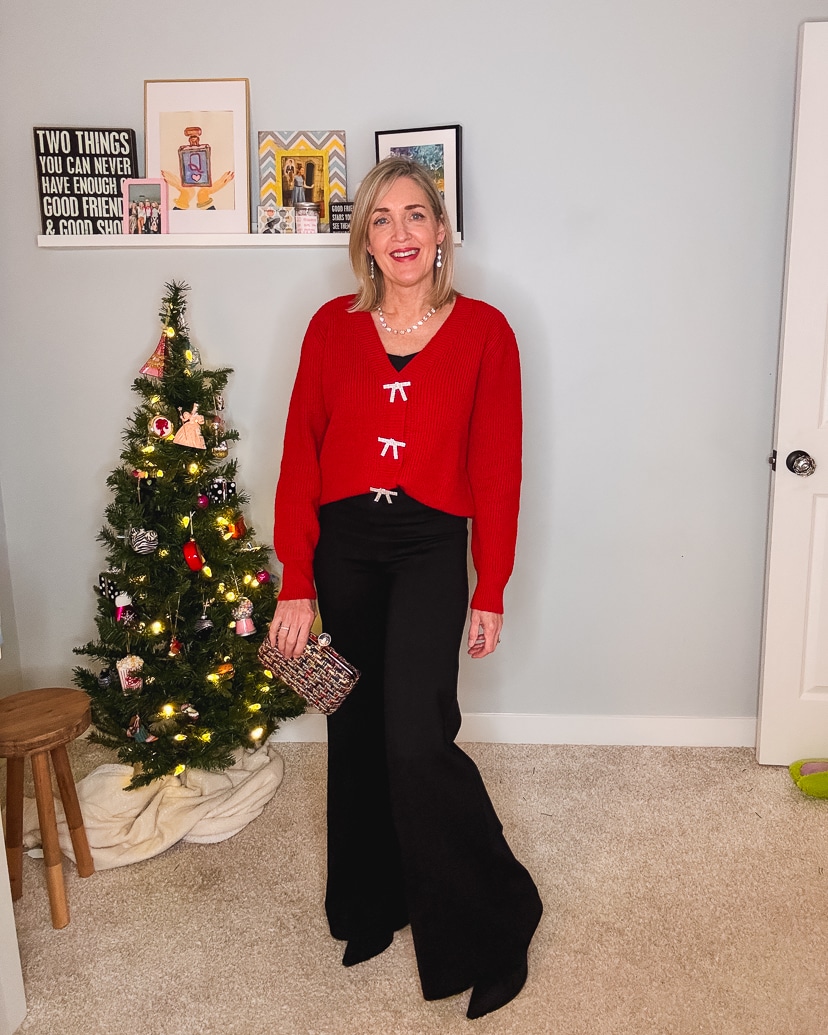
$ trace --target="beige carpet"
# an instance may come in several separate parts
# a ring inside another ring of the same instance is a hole
[[[828,1026],[828,804],[803,797],[783,769],[758,767],[750,750],[466,745],[483,772],[512,846],[537,879],[547,910],[531,951],[529,983],[520,997],[505,1009],[473,1023],[465,1019],[467,995],[429,1004],[420,998],[410,933],[403,930],[384,955],[348,971],[340,965],[342,945],[329,939],[323,914],[324,746],[284,743],[285,781],[260,818],[230,840],[217,845],[177,845],[156,859],[82,879],[65,863],[72,921],[63,932],[51,929],[40,861],[24,859],[24,896],[15,908],[30,1013],[19,1032],[30,1035],[438,1035],[475,1031],[513,1035],[827,1035]],[[72,751],[78,778],[111,756],[84,742]]]

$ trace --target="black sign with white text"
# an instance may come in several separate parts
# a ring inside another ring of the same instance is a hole
[[[351,201],[330,201],[330,231],[336,233],[349,233],[351,218],[354,203]]]
[[[122,234],[123,210],[122,185],[124,180],[138,178],[135,131],[130,129],[37,128],[33,131],[41,214],[41,231],[43,235],[92,234]]]

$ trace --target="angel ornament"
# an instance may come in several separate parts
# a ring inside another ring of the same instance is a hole
[[[206,446],[201,430],[205,417],[198,412],[198,404],[193,402],[191,411],[184,411],[181,415],[182,424],[175,434],[173,441],[179,445],[204,450]]]

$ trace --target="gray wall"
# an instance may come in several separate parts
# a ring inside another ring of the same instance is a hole
[[[373,163],[373,130],[460,122],[464,128],[466,242],[459,256],[458,287],[505,310],[522,343],[526,396],[526,480],[516,572],[509,589],[503,650],[489,662],[463,665],[463,703],[475,711],[647,715],[751,716],[756,710],[770,444],[784,251],[798,25],[827,13],[824,0],[578,0],[524,0],[493,10],[471,0],[411,5],[365,0],[287,8],[241,0],[179,8],[149,0],[135,7],[94,0],[22,4],[2,0],[2,293],[0,457],[6,528],[2,604],[15,612],[3,628],[26,687],[67,681],[74,646],[93,635],[94,585],[104,557],[95,539],[107,500],[105,477],[117,462],[121,430],[133,406],[130,383],[158,340],[156,312],[165,280],[182,277],[192,285],[190,323],[208,364],[235,366],[227,397],[230,416],[240,430],[240,481],[252,494],[251,520],[268,540],[284,415],[303,328],[316,306],[352,284],[342,250],[45,251],[35,246],[38,223],[31,131],[33,125],[134,126],[143,135],[143,79],[248,76],[251,84],[251,129],[345,128],[352,185]],[[0,693],[19,686],[14,662],[0,665]]]

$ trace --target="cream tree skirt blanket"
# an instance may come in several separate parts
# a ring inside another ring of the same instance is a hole
[[[101,870],[126,865],[156,856],[180,840],[199,843],[215,843],[233,836],[259,815],[280,785],[284,772],[284,761],[269,742],[251,751],[238,750],[233,767],[221,772],[187,770],[180,776],[167,776],[134,790],[126,790],[133,773],[131,765],[103,764],[77,783],[77,791],[86,831],[96,869]],[[24,847],[33,848],[41,844],[35,800],[24,800]],[[68,828],[59,797],[55,800],[61,849],[70,859],[75,860]]]

